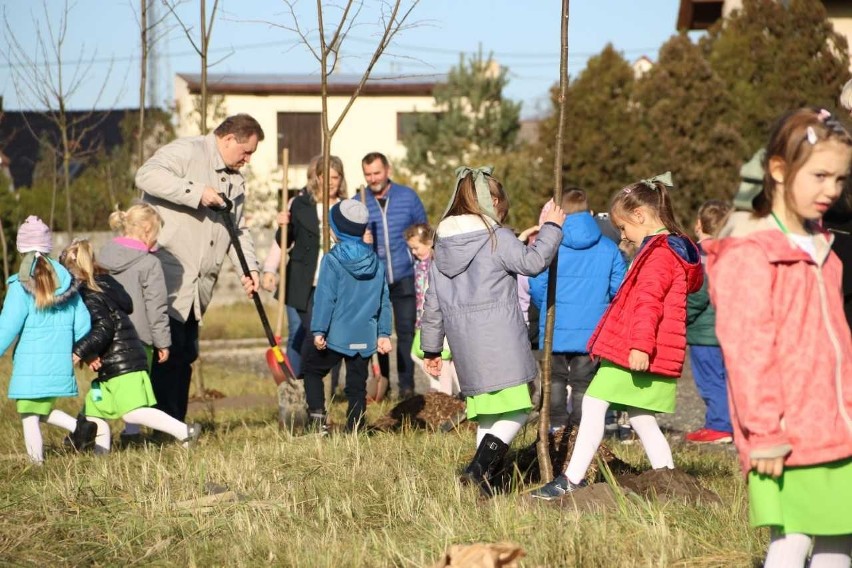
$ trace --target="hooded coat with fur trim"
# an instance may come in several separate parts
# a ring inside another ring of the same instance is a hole
[[[461,393],[465,396],[473,396],[527,383],[535,378],[539,369],[531,352],[527,328],[519,305],[517,275],[535,276],[543,271],[551,262],[562,239],[562,229],[551,222],[543,225],[534,244],[528,247],[519,241],[511,230],[494,225],[493,232],[484,226],[482,218],[475,215],[459,215],[446,218],[439,224],[421,324],[421,347],[425,353],[440,353],[447,338],[459,378]]]
[[[844,315],[841,285],[843,268],[837,256],[830,250],[831,234],[815,234],[816,259],[794,244],[768,217],[757,219],[745,212],[733,214],[718,238],[707,245],[710,294],[717,311],[716,330],[722,348],[729,379],[729,397],[734,436],[744,474],[750,471],[750,459],[785,457],[785,466],[817,465],[852,457],[852,337]]]
[[[9,278],[6,296],[0,318],[0,355],[6,351],[15,339],[19,338],[13,357],[13,370],[8,393],[9,399],[32,399],[62,396],[66,397],[77,396],[78,390],[72,364],[72,345],[91,330],[89,313],[77,291],[77,287],[68,271],[56,261],[48,259],[60,283],[55,292],[57,300],[55,306],[45,309],[37,309],[32,291],[21,282],[17,274]]]
[[[704,279],[697,246],[684,236],[661,234],[647,238],[634,259],[617,294],[598,324],[588,343],[588,353],[629,369],[629,353],[633,349],[649,354],[649,372],[677,379],[681,375],[686,347],[687,295],[699,290]]]

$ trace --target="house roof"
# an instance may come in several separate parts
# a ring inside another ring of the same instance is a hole
[[[208,74],[208,92],[220,94],[293,95],[319,95],[321,91],[320,77],[316,74]],[[368,80],[361,92],[362,95],[383,96],[407,95],[412,96],[432,96],[435,85],[446,80],[446,75],[440,74],[394,77],[373,76]],[[328,94],[333,95],[350,95],[360,82],[361,76],[352,74],[332,74],[328,80]],[[200,74],[186,73],[179,73],[178,76],[187,82],[191,93],[196,94],[200,92],[201,81]]]
[[[30,111],[4,111],[0,123],[0,143],[3,153],[8,157],[8,166],[16,188],[31,186],[36,163],[44,149],[40,147],[39,139],[46,138],[51,144],[59,145],[59,131],[55,123],[46,112]],[[127,113],[139,112],[135,110],[122,109],[106,111],[70,111],[66,114],[71,122],[76,122],[79,128],[91,128],[83,137],[80,143],[82,152],[90,152],[102,148],[108,150],[123,143],[121,124]]]
[[[723,16],[724,0],[680,0],[680,4],[677,22],[677,30],[700,30],[708,28]]]

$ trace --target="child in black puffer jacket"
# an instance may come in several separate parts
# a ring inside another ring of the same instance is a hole
[[[123,419],[126,423],[137,424],[170,434],[187,446],[199,437],[200,424],[187,425],[152,407],[156,403],[148,373],[148,360],[146,351],[127,314],[133,310],[132,301],[121,285],[96,263],[91,243],[86,240],[77,240],[62,252],[59,260],[79,282],[79,289],[91,317],[92,327],[91,332],[74,344],[73,353],[75,363],[82,361],[98,371],[98,377],[94,381],[86,397],[84,415],[98,425],[95,447],[97,453],[109,453],[111,439],[109,426],[104,419]]]

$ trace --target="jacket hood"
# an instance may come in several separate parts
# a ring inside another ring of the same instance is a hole
[[[379,268],[379,261],[378,257],[366,243],[359,239],[354,240],[344,240],[333,247],[330,252],[340,263],[343,268],[352,276],[358,280],[367,280],[374,277]]]
[[[113,273],[119,273],[126,270],[141,258],[149,254],[146,250],[137,249],[128,247],[121,244],[115,240],[111,240],[99,251],[97,259],[99,264]]]
[[[123,311],[128,314],[132,313],[133,309],[133,305],[132,300],[121,284],[108,274],[97,275],[95,279],[97,283],[102,289],[105,295],[114,302]]]
[[[672,251],[684,270],[687,281],[687,293],[695,293],[701,288],[703,281],[703,267],[698,246],[687,237],[682,235],[663,234],[647,237],[642,244],[636,257],[658,246],[665,246]]]
[[[719,252],[744,240],[754,241],[760,244],[770,262],[793,262],[797,261],[814,262],[810,255],[792,242],[781,230],[770,216],[762,217],[755,217],[751,212],[739,211],[732,214],[726,224],[720,232],[719,237],[708,242],[704,248],[708,255],[712,257],[719,254]],[[824,263],[831,251],[834,235],[811,223],[810,228],[814,231],[818,265]]]
[[[566,216],[562,227],[563,231],[562,246],[577,250],[587,249],[597,244],[603,235],[597,223],[590,213],[586,212],[579,212]]]
[[[452,278],[465,271],[480,250],[491,242],[492,234],[483,224],[483,219],[476,215],[454,215],[443,220],[439,223],[436,233],[434,260],[437,269],[448,278]],[[498,225],[493,221],[488,219],[492,227],[496,228]]]

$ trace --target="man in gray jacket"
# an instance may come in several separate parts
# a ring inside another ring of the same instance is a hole
[[[170,356],[165,363],[154,362],[151,378],[158,408],[179,420],[185,419],[193,363],[198,355],[198,324],[212,298],[212,292],[226,253],[235,266],[240,266],[235,251],[230,245],[229,234],[214,208],[224,205],[220,192],[233,202],[232,214],[240,234],[239,240],[251,270],[251,278],[241,277],[245,292],[250,296],[258,289],[258,274],[253,242],[242,217],[245,198],[245,181],[238,169],[249,162],[264,134],[258,122],[246,113],[226,118],[211,134],[178,139],[161,148],[136,172],[135,184],[143,193],[143,200],[155,206],[163,219],[163,226],[159,236],[157,255],[161,262],[166,282],[172,344]]]

